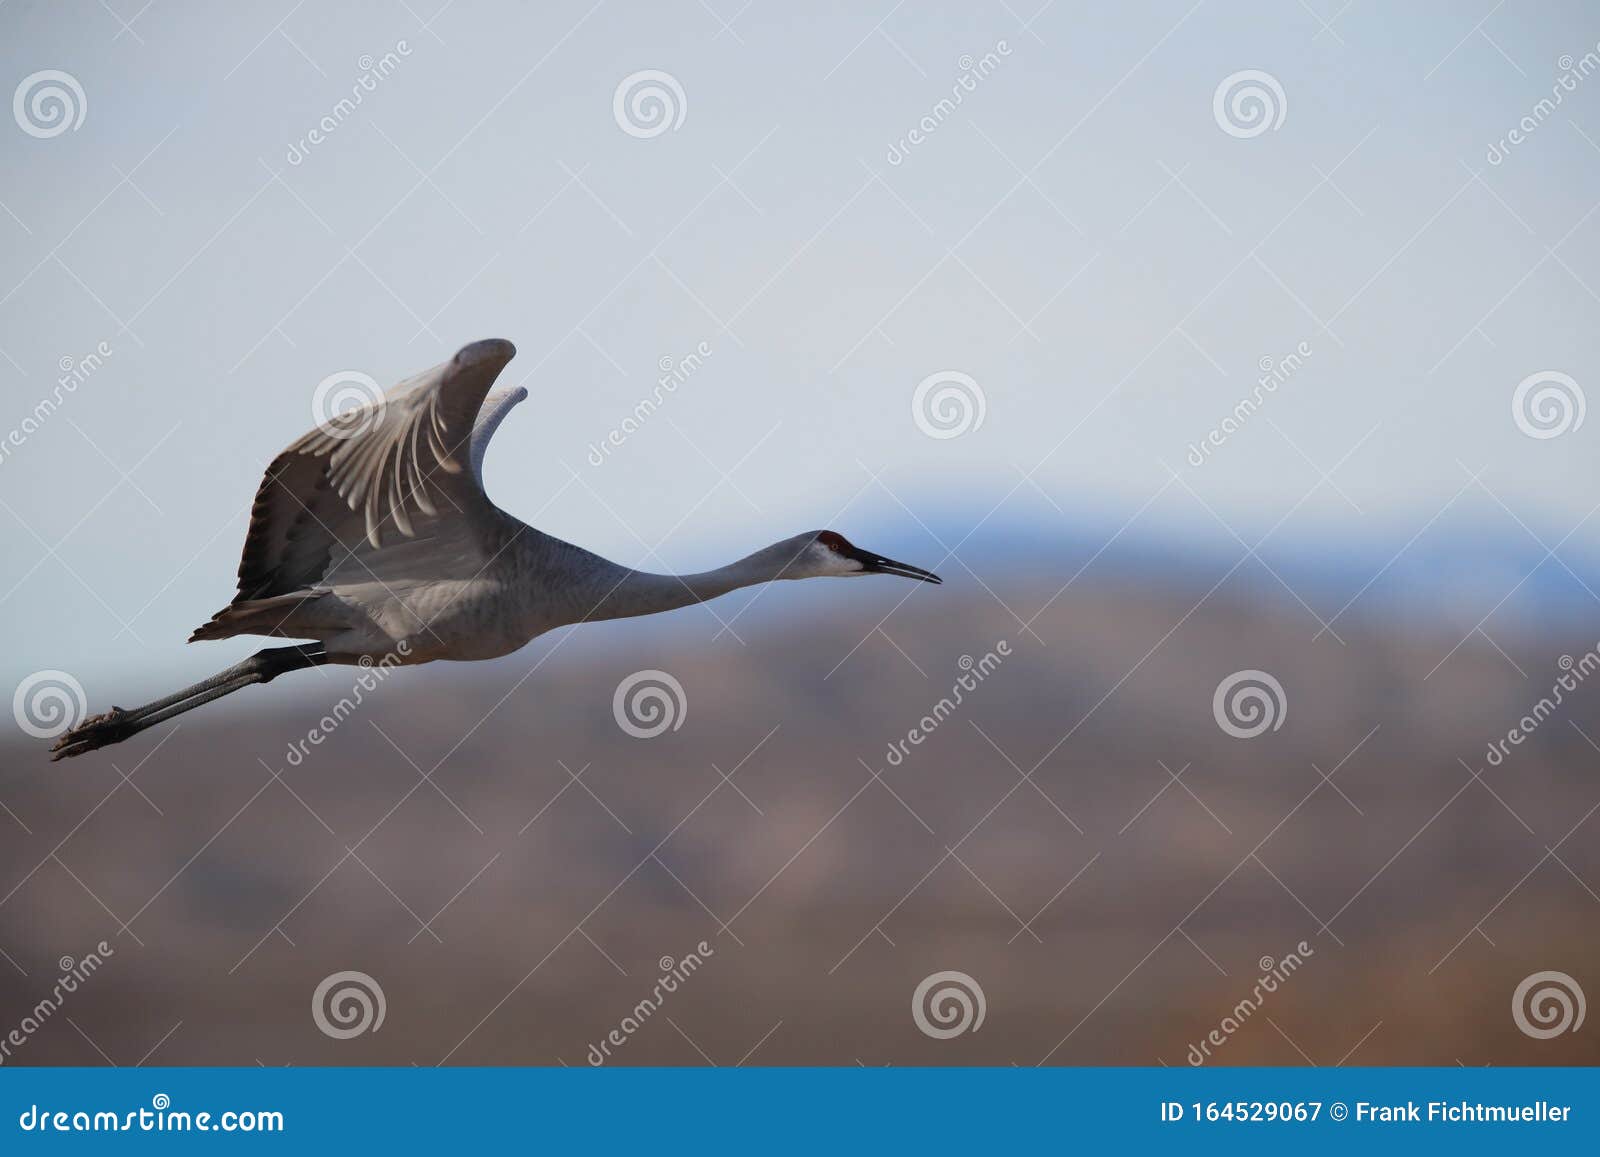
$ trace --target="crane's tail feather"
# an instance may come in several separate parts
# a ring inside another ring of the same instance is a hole
[[[262,599],[237,601],[216,612],[209,621],[194,630],[187,642],[227,639],[243,634],[250,634],[297,638],[308,637],[304,629],[302,613],[322,597],[321,593],[294,592]]]

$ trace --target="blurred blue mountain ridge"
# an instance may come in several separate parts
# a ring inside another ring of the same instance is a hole
[[[1239,527],[1237,539],[1207,514],[1200,523],[1187,524],[1076,511],[1041,524],[1008,514],[949,508],[921,532],[893,519],[859,530],[861,540],[895,557],[932,566],[948,548],[993,586],[1031,580],[1039,584],[1134,585],[1172,591],[1195,590],[1197,598],[1237,566],[1235,574],[1271,576],[1262,594],[1292,603],[1301,600],[1324,619],[1350,614],[1380,620],[1396,616],[1472,626],[1487,616],[1539,630],[1600,613],[1600,552],[1578,534],[1563,543],[1564,529],[1519,525],[1496,506],[1462,501],[1432,521],[1399,522],[1359,531],[1338,524],[1315,532],[1284,526],[1257,546],[1263,531]],[[947,560],[945,579],[964,579],[960,563]]]

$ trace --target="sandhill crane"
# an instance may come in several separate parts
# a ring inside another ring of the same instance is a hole
[[[528,526],[494,506],[483,490],[482,465],[488,442],[510,409],[527,397],[525,388],[490,390],[516,349],[508,340],[490,339],[466,345],[447,362],[402,382],[364,406],[342,412],[294,442],[270,463],[254,501],[234,600],[193,633],[190,642],[256,634],[317,642],[262,650],[211,678],[134,709],[113,708],[72,728],[52,747],[55,759],[85,754],[255,683],[267,683],[286,672],[328,664],[416,664],[438,659],[473,660],[502,656],[561,625],[658,613],[711,599],[737,589],[783,579],[887,573],[939,584],[933,573],[859,549],[831,529],[796,534],[716,570],[686,575],[651,574],[619,565]]]

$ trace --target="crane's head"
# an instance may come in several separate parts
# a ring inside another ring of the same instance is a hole
[[[858,548],[838,533],[830,530],[822,530],[800,536],[804,547],[784,577],[819,577],[824,576],[845,577],[870,574],[890,574],[940,585],[943,581],[932,572]]]

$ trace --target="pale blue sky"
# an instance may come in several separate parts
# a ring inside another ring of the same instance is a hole
[[[512,338],[522,351],[507,373],[533,396],[503,427],[488,463],[489,493],[511,512],[625,562],[695,570],[825,523],[849,533],[897,526],[927,564],[962,537],[986,514],[1051,535],[1079,517],[1234,544],[1222,520],[1252,540],[1285,517],[1280,540],[1402,545],[1444,507],[1479,520],[1485,540],[1531,545],[1503,504],[1542,538],[1592,550],[1600,417],[1551,440],[1525,437],[1511,418],[1512,391],[1529,374],[1557,369],[1592,390],[1600,297],[1600,74],[1586,79],[1498,166],[1485,153],[1554,87],[1562,59],[1596,49],[1600,12],[1575,4],[1232,4],[858,4],[373,2],[360,4],[12,3],[0,7],[0,75],[7,93],[44,68],[71,73],[87,100],[82,127],[40,139],[7,119],[0,134],[0,434],[20,428],[67,359],[110,345],[105,365],[0,463],[7,681],[49,665],[91,676],[152,666],[204,673],[233,652],[182,648],[188,630],[229,598],[249,502],[266,461],[311,424],[311,392],[326,374],[354,368],[387,385],[486,335]],[[953,439],[928,438],[911,419],[916,384],[944,369],[970,375],[987,401],[983,426]],[[645,140],[619,128],[612,100],[622,78],[646,68],[670,72],[685,94],[682,126]],[[1270,72],[1285,93],[1283,124],[1249,139],[1228,135],[1212,115],[1222,79],[1247,68]],[[585,454],[650,391],[661,358],[682,358],[704,341],[713,355],[601,468]],[[1184,456],[1249,393],[1258,365],[1304,344],[1303,367],[1198,469]],[[955,87],[963,59],[998,50],[1000,62],[899,165],[886,154]],[[298,164],[287,154],[401,40],[400,64]]]

